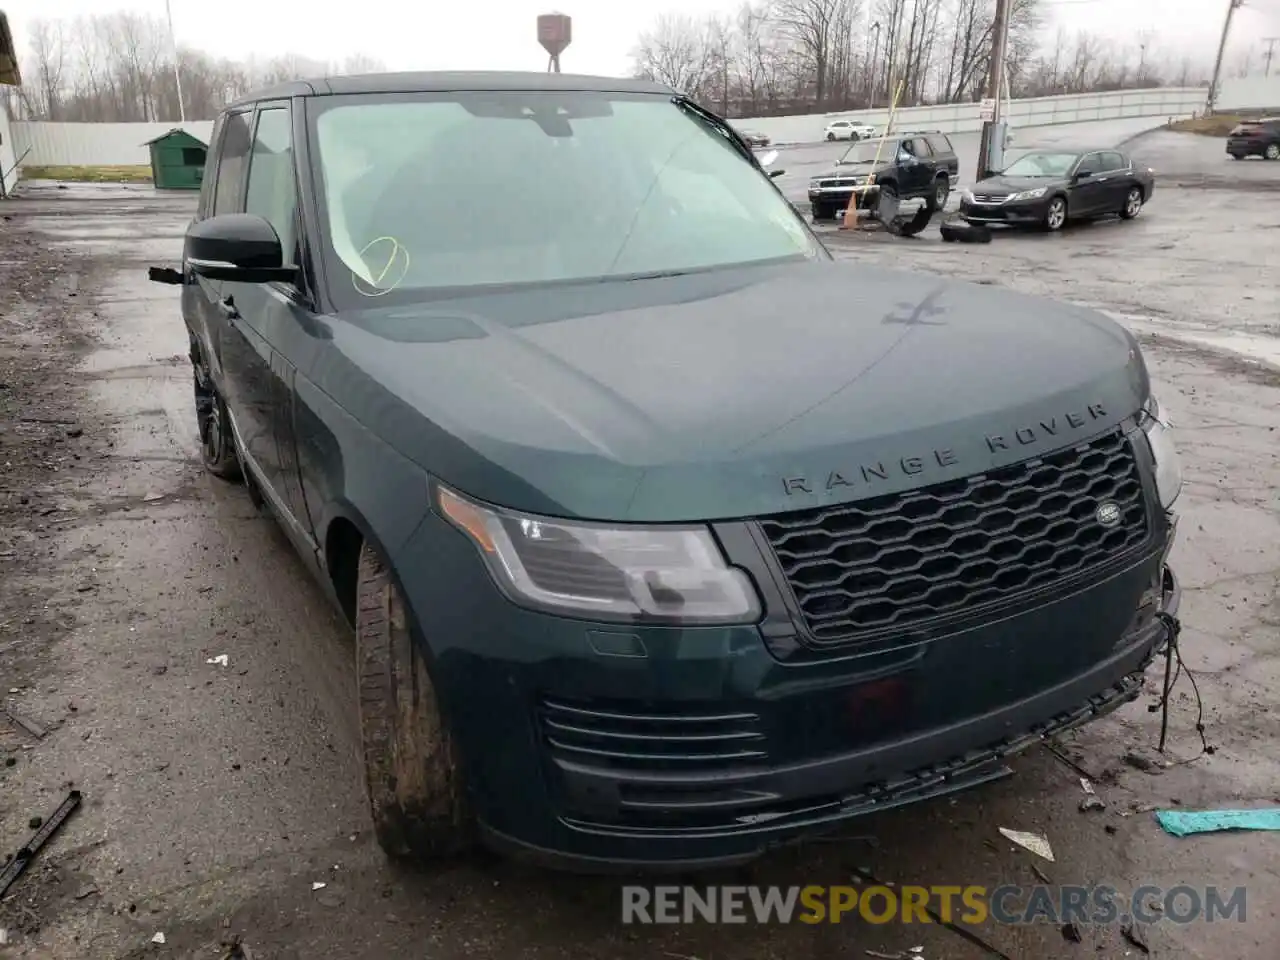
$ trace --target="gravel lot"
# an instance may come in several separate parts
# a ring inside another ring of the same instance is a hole
[[[0,851],[16,850],[74,782],[86,804],[0,905],[12,958],[221,958],[225,943],[241,935],[255,958],[531,958],[730,960],[857,957],[921,947],[927,960],[1043,959],[1139,956],[1116,928],[1085,929],[1079,944],[1049,926],[976,928],[983,947],[940,926],[622,927],[616,882],[551,875],[487,858],[427,873],[389,868],[369,833],[358,755],[349,639],[273,524],[255,512],[243,490],[207,478],[199,464],[185,339],[173,289],[146,282],[146,266],[175,261],[192,202],[137,188],[36,188],[0,207],[0,687],[6,707],[46,728],[42,740],[1,720]],[[1107,810],[1082,814],[1078,771],[1044,748],[1017,759],[1015,777],[956,797],[866,818],[845,838],[780,853],[744,870],[695,882],[846,883],[859,868],[896,883],[1036,883],[1030,859],[999,836],[998,827],[1045,832],[1057,858],[1042,868],[1054,883],[1248,885],[1246,924],[1158,925],[1145,933],[1153,957],[1274,959],[1280,864],[1268,835],[1224,834],[1178,840],[1160,833],[1151,807],[1233,807],[1279,800],[1280,631],[1280,375],[1277,283],[1266,278],[1280,259],[1280,164],[1228,162],[1219,142],[1161,133],[1133,147],[1164,176],[1155,199],[1136,221],[1075,227],[1055,236],[1001,235],[990,246],[944,246],[933,230],[911,242],[864,234],[824,234],[837,254],[930,274],[951,275],[1094,305],[1119,316],[1143,335],[1160,395],[1180,430],[1187,479],[1175,562],[1185,589],[1183,654],[1199,685],[1211,755],[1202,755],[1191,685],[1178,684],[1171,722],[1171,755],[1189,762],[1143,772],[1122,758],[1154,746],[1160,721],[1145,698],[1074,736],[1063,751],[1096,780]]]

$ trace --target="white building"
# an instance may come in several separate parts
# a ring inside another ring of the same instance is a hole
[[[0,98],[0,197],[7,196],[17,182],[16,160],[13,139],[4,99]],[[19,86],[21,81],[16,51],[6,15],[0,10],[0,85]]]

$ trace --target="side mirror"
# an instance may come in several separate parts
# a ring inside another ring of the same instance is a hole
[[[778,178],[786,173],[786,169],[778,169],[769,172],[770,178]]]
[[[216,216],[192,225],[186,234],[184,259],[192,272],[207,279],[249,283],[296,282],[298,267],[284,265],[282,246],[277,233],[268,221],[258,215],[237,213]]]
[[[1082,171],[1078,171],[1072,175],[1072,182],[1075,183],[1088,179],[1093,176],[1093,172],[1088,170],[1084,170]]]

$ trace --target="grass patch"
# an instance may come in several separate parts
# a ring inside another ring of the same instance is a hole
[[[1216,137],[1226,137],[1238,124],[1258,118],[1231,114],[1215,114],[1207,117],[1198,117],[1175,121],[1168,125],[1168,129],[1175,131],[1192,133],[1205,136]]]
[[[57,166],[23,166],[21,174],[24,179],[43,179],[72,182],[117,183],[151,183],[152,177],[150,165],[107,165],[85,166],[55,165]]]

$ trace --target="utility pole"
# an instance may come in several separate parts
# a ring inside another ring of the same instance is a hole
[[[989,73],[987,80],[987,98],[993,101],[992,119],[983,121],[977,168],[977,178],[982,179],[991,174],[990,166],[993,156],[993,143],[998,136],[1001,142],[997,148],[995,160],[1003,150],[1002,92],[1005,82],[1005,66],[1008,38],[1011,0],[998,0],[992,30],[992,52]]]
[[[881,28],[881,22],[877,21],[869,28],[875,35],[874,46],[868,66],[868,71],[870,84],[868,98],[868,106],[870,110],[874,108],[879,76],[878,69],[878,62]]]
[[[1266,45],[1266,51],[1264,57],[1265,68],[1264,75],[1269,77],[1275,44],[1280,41],[1280,37],[1263,38],[1262,42]]]
[[[1206,113],[1213,114],[1218,95],[1221,72],[1232,21],[1235,11],[1243,4],[1243,0],[1229,0],[1212,78],[1209,90],[1206,106]]]
[[[179,55],[173,25],[170,0],[165,0],[166,13],[173,57],[173,68],[180,113],[180,123],[185,125],[185,109],[179,65]]]

